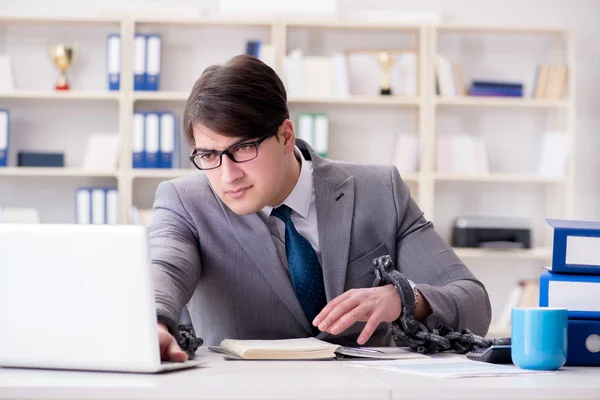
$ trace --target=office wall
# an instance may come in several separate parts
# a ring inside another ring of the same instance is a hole
[[[600,13],[600,2],[595,0],[506,0],[500,1],[484,0],[338,0],[339,8],[342,12],[364,8],[382,10],[434,10],[443,12],[445,20],[457,23],[523,25],[558,25],[571,27],[575,32],[577,76],[577,115],[576,122],[577,136],[576,218],[600,219],[600,208],[597,204],[600,197],[600,157],[596,156],[600,148],[600,115],[597,111],[600,107],[600,71],[597,67],[600,60],[600,27],[597,23],[597,18]],[[205,10],[209,12],[214,11],[218,0],[107,0],[97,3],[83,2],[75,0],[21,0],[17,2],[0,1],[0,14],[35,15],[92,15],[99,12],[122,11],[141,9],[149,11],[176,8],[174,12],[181,14],[180,10],[189,10],[193,14]]]
[[[600,149],[600,96],[597,91],[600,86],[600,26],[596,23],[600,12],[600,1],[594,0],[372,0],[339,0],[339,7],[342,12],[366,8],[378,10],[434,10],[442,12],[446,21],[467,24],[567,26],[574,30],[576,47],[576,147],[575,218],[600,220],[600,208],[597,204],[600,197],[600,157],[596,156]],[[216,0],[128,0],[106,0],[97,4],[73,0],[52,1],[34,0],[0,1],[0,14],[38,15],[94,15],[99,12],[122,11],[141,9],[147,12],[171,9],[172,14],[198,15],[203,10],[212,11],[216,10]],[[499,313],[507,293],[517,279],[538,276],[540,266],[538,261],[516,260],[467,261],[475,274],[486,283],[494,304],[495,316]],[[469,129],[469,121],[476,125],[482,121],[483,126],[492,126],[495,133],[534,126],[545,117],[537,111],[521,110],[495,110],[481,112],[461,111],[457,119],[446,115],[444,121],[455,125],[454,129]],[[543,224],[544,209],[536,209],[535,204],[552,194],[534,187],[520,187],[523,201],[511,201],[513,186],[495,185],[479,200],[501,215],[519,214],[526,217],[527,210],[535,209],[538,226]],[[396,124],[398,130],[412,130],[402,125],[405,119],[377,109],[363,110],[337,108],[334,112],[337,125],[350,128],[364,123],[383,138],[395,133],[389,130],[390,124]],[[468,210],[479,205],[472,200],[483,186],[466,184],[443,183],[444,197],[435,213],[451,215],[456,207]],[[0,200],[30,199],[24,205],[37,204],[33,197],[41,195],[27,181],[3,178],[0,182]],[[66,119],[53,129],[67,130],[74,139],[73,129],[83,129],[78,107],[66,113]],[[88,116],[92,126],[98,131],[113,131],[117,128],[106,122],[103,113],[110,113],[109,109],[100,108],[98,113]],[[140,185],[133,194],[139,206],[150,207],[153,185]],[[65,196],[61,186],[57,188],[47,182],[41,182],[42,193],[49,203]],[[35,79],[53,81],[56,71],[49,66],[37,69]],[[48,109],[36,115],[30,124],[43,124],[50,120],[53,110]],[[450,224],[448,219],[436,223],[436,227],[447,240]],[[54,214],[49,222],[69,219],[73,209],[65,209],[65,215]],[[502,65],[502,72],[518,75],[514,65]],[[103,66],[93,69],[88,65],[94,77],[101,77]],[[499,143],[499,146],[519,148],[518,141]],[[377,122],[384,120],[387,125],[383,128],[377,128]],[[78,125],[72,127],[67,118],[74,118]],[[348,154],[348,158],[356,160],[357,154]],[[15,193],[5,193],[13,188],[18,188]],[[0,51],[4,50],[5,44],[0,42]],[[65,182],[60,184],[66,187],[73,184]],[[506,159],[506,166],[515,160]],[[37,143],[28,143],[35,148]],[[82,179],[81,185],[88,184]],[[39,59],[42,64],[44,54]]]

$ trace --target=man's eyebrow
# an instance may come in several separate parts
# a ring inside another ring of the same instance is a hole
[[[202,148],[200,147],[196,147],[195,150],[201,152],[219,152],[219,150]],[[234,146],[236,146],[243,143],[249,142],[250,141],[246,139],[242,139],[232,144],[228,147],[225,149],[228,149]]]

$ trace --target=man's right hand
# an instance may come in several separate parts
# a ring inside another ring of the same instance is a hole
[[[159,347],[160,351],[161,361],[184,362],[188,360],[188,354],[182,351],[175,338],[169,333],[168,329],[165,324],[159,323],[158,324]]]

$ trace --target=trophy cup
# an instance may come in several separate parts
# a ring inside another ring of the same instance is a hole
[[[392,93],[390,83],[390,72],[393,61],[393,59],[390,53],[385,51],[382,51],[378,53],[377,57],[379,64],[383,71],[383,73],[380,91],[380,95],[391,95]]]
[[[70,88],[67,78],[66,74],[66,70],[71,66],[74,61],[74,48],[63,45],[50,46],[49,52],[55,66],[60,70],[60,74],[57,83],[56,81],[55,89],[61,91],[68,91]]]

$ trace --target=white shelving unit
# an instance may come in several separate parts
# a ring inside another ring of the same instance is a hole
[[[20,29],[41,24],[56,26],[71,25],[82,31],[101,25],[108,25],[121,34],[122,40],[121,91],[113,92],[91,88],[62,93],[37,89],[26,89],[0,95],[0,108],[24,103],[41,107],[48,103],[67,101],[92,107],[99,102],[116,103],[121,150],[119,157],[120,167],[117,171],[87,171],[76,167],[59,170],[9,167],[0,170],[0,178],[21,176],[58,179],[62,177],[113,178],[118,184],[120,199],[120,222],[128,223],[128,210],[133,203],[134,180],[142,179],[154,182],[200,172],[193,169],[163,170],[135,170],[131,168],[131,132],[133,112],[137,109],[169,108],[180,114],[192,86],[165,85],[160,92],[133,92],[132,87],[132,59],[133,39],[136,32],[157,30],[167,32],[174,30],[185,33],[196,30],[209,29],[240,32],[242,38],[247,30],[261,34],[276,47],[276,70],[281,74],[284,57],[291,48],[290,41],[297,32],[335,33],[336,38],[346,34],[381,34],[407,38],[418,57],[418,96],[410,97],[352,95],[347,98],[289,98],[289,104],[292,114],[304,109],[335,110],[348,108],[349,112],[368,110],[389,114],[408,113],[413,123],[412,133],[420,136],[419,172],[402,175],[413,190],[413,194],[428,218],[436,220],[437,192],[439,185],[465,184],[469,185],[490,184],[496,185],[511,184],[542,187],[549,195],[562,194],[563,204],[554,204],[548,208],[563,216],[572,216],[573,204],[574,153],[570,154],[568,175],[556,178],[542,177],[529,173],[496,172],[484,175],[470,175],[438,173],[435,169],[435,140],[439,112],[452,113],[467,110],[474,112],[490,113],[496,110],[532,110],[536,112],[565,113],[565,128],[574,139],[574,62],[572,34],[563,28],[498,27],[449,25],[429,26],[360,23],[345,21],[295,20],[195,19],[130,18],[80,19],[0,18],[0,25],[17,25]],[[557,43],[566,45],[566,62],[569,68],[568,97],[564,100],[458,97],[446,98],[435,95],[434,61],[440,37],[447,34],[468,35],[474,33],[490,33],[500,35],[549,35],[558,38]],[[542,259],[548,256],[546,245],[530,250],[505,252],[457,249],[459,255],[470,258],[506,258]],[[163,42],[164,54],[169,53],[169,34]],[[167,59],[163,64],[163,74],[167,74],[171,65]],[[243,39],[239,39],[238,54],[243,50]],[[194,65],[193,74],[199,75],[202,69]],[[331,134],[340,137],[345,132],[336,132],[334,127]],[[220,62],[224,59],[220,56],[211,62]],[[20,135],[24,133],[14,130],[11,135]],[[378,140],[366,136],[364,140]],[[319,51],[327,52],[326,46]]]

